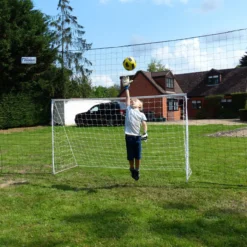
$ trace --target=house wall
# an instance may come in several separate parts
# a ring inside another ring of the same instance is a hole
[[[165,90],[166,89],[165,82],[165,77],[164,76],[162,77],[157,77],[153,78],[157,84],[163,88]]]
[[[156,95],[154,96],[160,95],[160,93],[147,79],[142,73],[138,73],[135,78],[133,83],[131,84],[130,89],[130,96],[133,97],[140,97],[140,99],[143,103],[143,108],[144,112],[155,112],[155,118],[167,118],[167,104],[162,102],[164,101],[162,97],[158,98],[143,98],[143,99],[139,96],[149,96]],[[124,92],[119,96],[121,97],[125,97],[125,92]]]
[[[168,110],[167,105],[167,98],[163,98],[166,100],[165,103],[166,104],[165,108],[167,112],[167,121],[176,121],[181,120],[181,110],[182,112],[181,106],[179,106],[178,111],[168,111],[167,108]]]
[[[177,121],[181,119],[181,109],[180,107],[178,111],[168,111],[167,114],[167,121]]]
[[[188,117],[189,119],[193,119],[196,118],[197,112],[201,110],[202,109],[193,109],[192,106],[192,101],[196,100],[200,100],[201,102],[202,107],[204,103],[204,97],[193,97],[191,98],[190,99],[189,97],[187,106],[188,110]]]
[[[155,112],[155,118],[166,118],[168,122],[169,121],[176,121],[181,119],[181,108],[177,111],[167,111],[167,98],[163,97],[157,98],[147,98],[149,99],[143,98],[143,99],[139,96],[149,96],[156,95],[154,96],[161,95],[161,94],[149,81],[142,73],[138,73],[130,87],[130,93],[131,97],[140,97],[140,99],[143,103],[144,112]],[[125,97],[125,92],[121,92],[123,93],[118,96],[122,97]]]
[[[131,83],[130,89],[130,93],[131,97],[144,96],[159,95],[160,93],[147,79],[142,73],[138,73],[133,83]],[[121,97],[125,97],[125,93],[124,92],[119,96]]]
[[[162,97],[158,98],[154,98],[150,97],[152,98],[145,98],[140,100],[143,102],[143,107],[144,113],[149,112],[154,112],[155,114],[155,118],[167,118],[167,111],[166,102],[164,105],[164,101],[166,101],[166,98]]]
[[[163,113],[162,111],[163,118],[164,116],[167,120],[168,122],[168,118],[167,103],[167,98],[163,97],[162,99],[162,103],[163,107],[162,106]]]

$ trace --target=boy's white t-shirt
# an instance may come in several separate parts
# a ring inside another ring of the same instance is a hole
[[[140,130],[142,121],[147,121],[146,117],[144,113],[140,112],[138,108],[133,108],[130,106],[129,105],[126,109],[125,127],[125,134],[129,135],[140,136]]]

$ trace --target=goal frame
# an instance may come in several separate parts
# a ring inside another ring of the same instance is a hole
[[[192,173],[192,171],[190,167],[189,156],[189,123],[188,119],[187,100],[188,102],[187,94],[183,93],[179,94],[170,94],[146,96],[137,96],[137,98],[143,99],[147,99],[151,97],[154,98],[166,97],[167,99],[176,97],[180,97],[184,98],[184,103],[183,107],[184,107],[183,119],[185,127],[184,136],[184,159],[185,163],[184,166],[186,178],[186,182],[188,182],[190,177]],[[79,100],[77,99],[52,99],[51,102],[51,116],[52,138],[52,173],[55,174],[60,173],[66,170],[81,166],[78,163],[73,150],[72,146],[70,142],[70,138],[66,132],[66,127],[64,123],[63,129],[66,140],[72,156],[74,161],[74,165],[63,169],[59,170],[56,169],[55,150],[55,136],[54,134],[56,125],[54,121],[54,111],[56,107],[56,102],[60,101],[62,102],[74,100]],[[83,100],[123,100],[126,98],[91,98],[89,99],[80,99]],[[60,119],[61,122],[63,122],[63,119]],[[146,169],[145,167],[145,170],[152,170],[150,169]],[[89,167],[93,167],[95,166],[91,166]],[[111,167],[114,168],[116,167]]]

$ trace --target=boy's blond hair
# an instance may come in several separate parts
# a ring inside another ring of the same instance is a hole
[[[134,101],[138,103],[138,106],[139,110],[143,110],[143,102],[137,98],[132,98],[132,101]]]
[[[143,110],[143,102],[142,101],[138,99],[139,103],[140,101],[140,105],[139,109],[142,110]]]

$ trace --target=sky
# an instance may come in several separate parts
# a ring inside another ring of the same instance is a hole
[[[211,37],[211,41],[195,37],[206,35],[227,32],[233,30],[243,29],[247,28],[246,20],[247,0],[190,0],[70,0],[70,4],[73,8],[73,14],[78,17],[78,21],[84,28],[85,33],[84,37],[88,43],[92,43],[92,48],[96,49],[90,57],[97,58],[97,66],[94,68],[99,76],[95,81],[95,84],[99,84],[110,85],[115,83],[120,74],[126,73],[122,67],[115,67],[114,63],[121,64],[122,59],[126,56],[134,56],[139,65],[136,70],[145,68],[152,58],[157,58],[177,73],[182,73],[207,69],[213,66],[220,68],[234,66],[236,61],[226,64],[225,60],[229,57],[240,56],[244,54],[244,49],[247,50],[247,45],[238,45],[247,37],[246,32],[227,35],[220,35]],[[57,8],[58,0],[33,0],[35,8],[46,14],[54,16],[57,12]],[[162,42],[157,47],[139,46],[129,48],[107,49],[105,51],[97,50],[96,48],[125,46],[155,42]],[[218,59],[215,55],[216,53],[224,59],[215,63]],[[237,45],[231,40],[235,40],[239,35]],[[178,61],[177,53],[183,54]],[[213,63],[209,62],[214,53]],[[104,61],[100,65],[99,60]],[[192,38],[183,40],[181,39],[193,37]],[[230,55],[230,51],[235,53]],[[181,40],[176,42],[172,40]],[[197,66],[200,62],[201,66]]]

